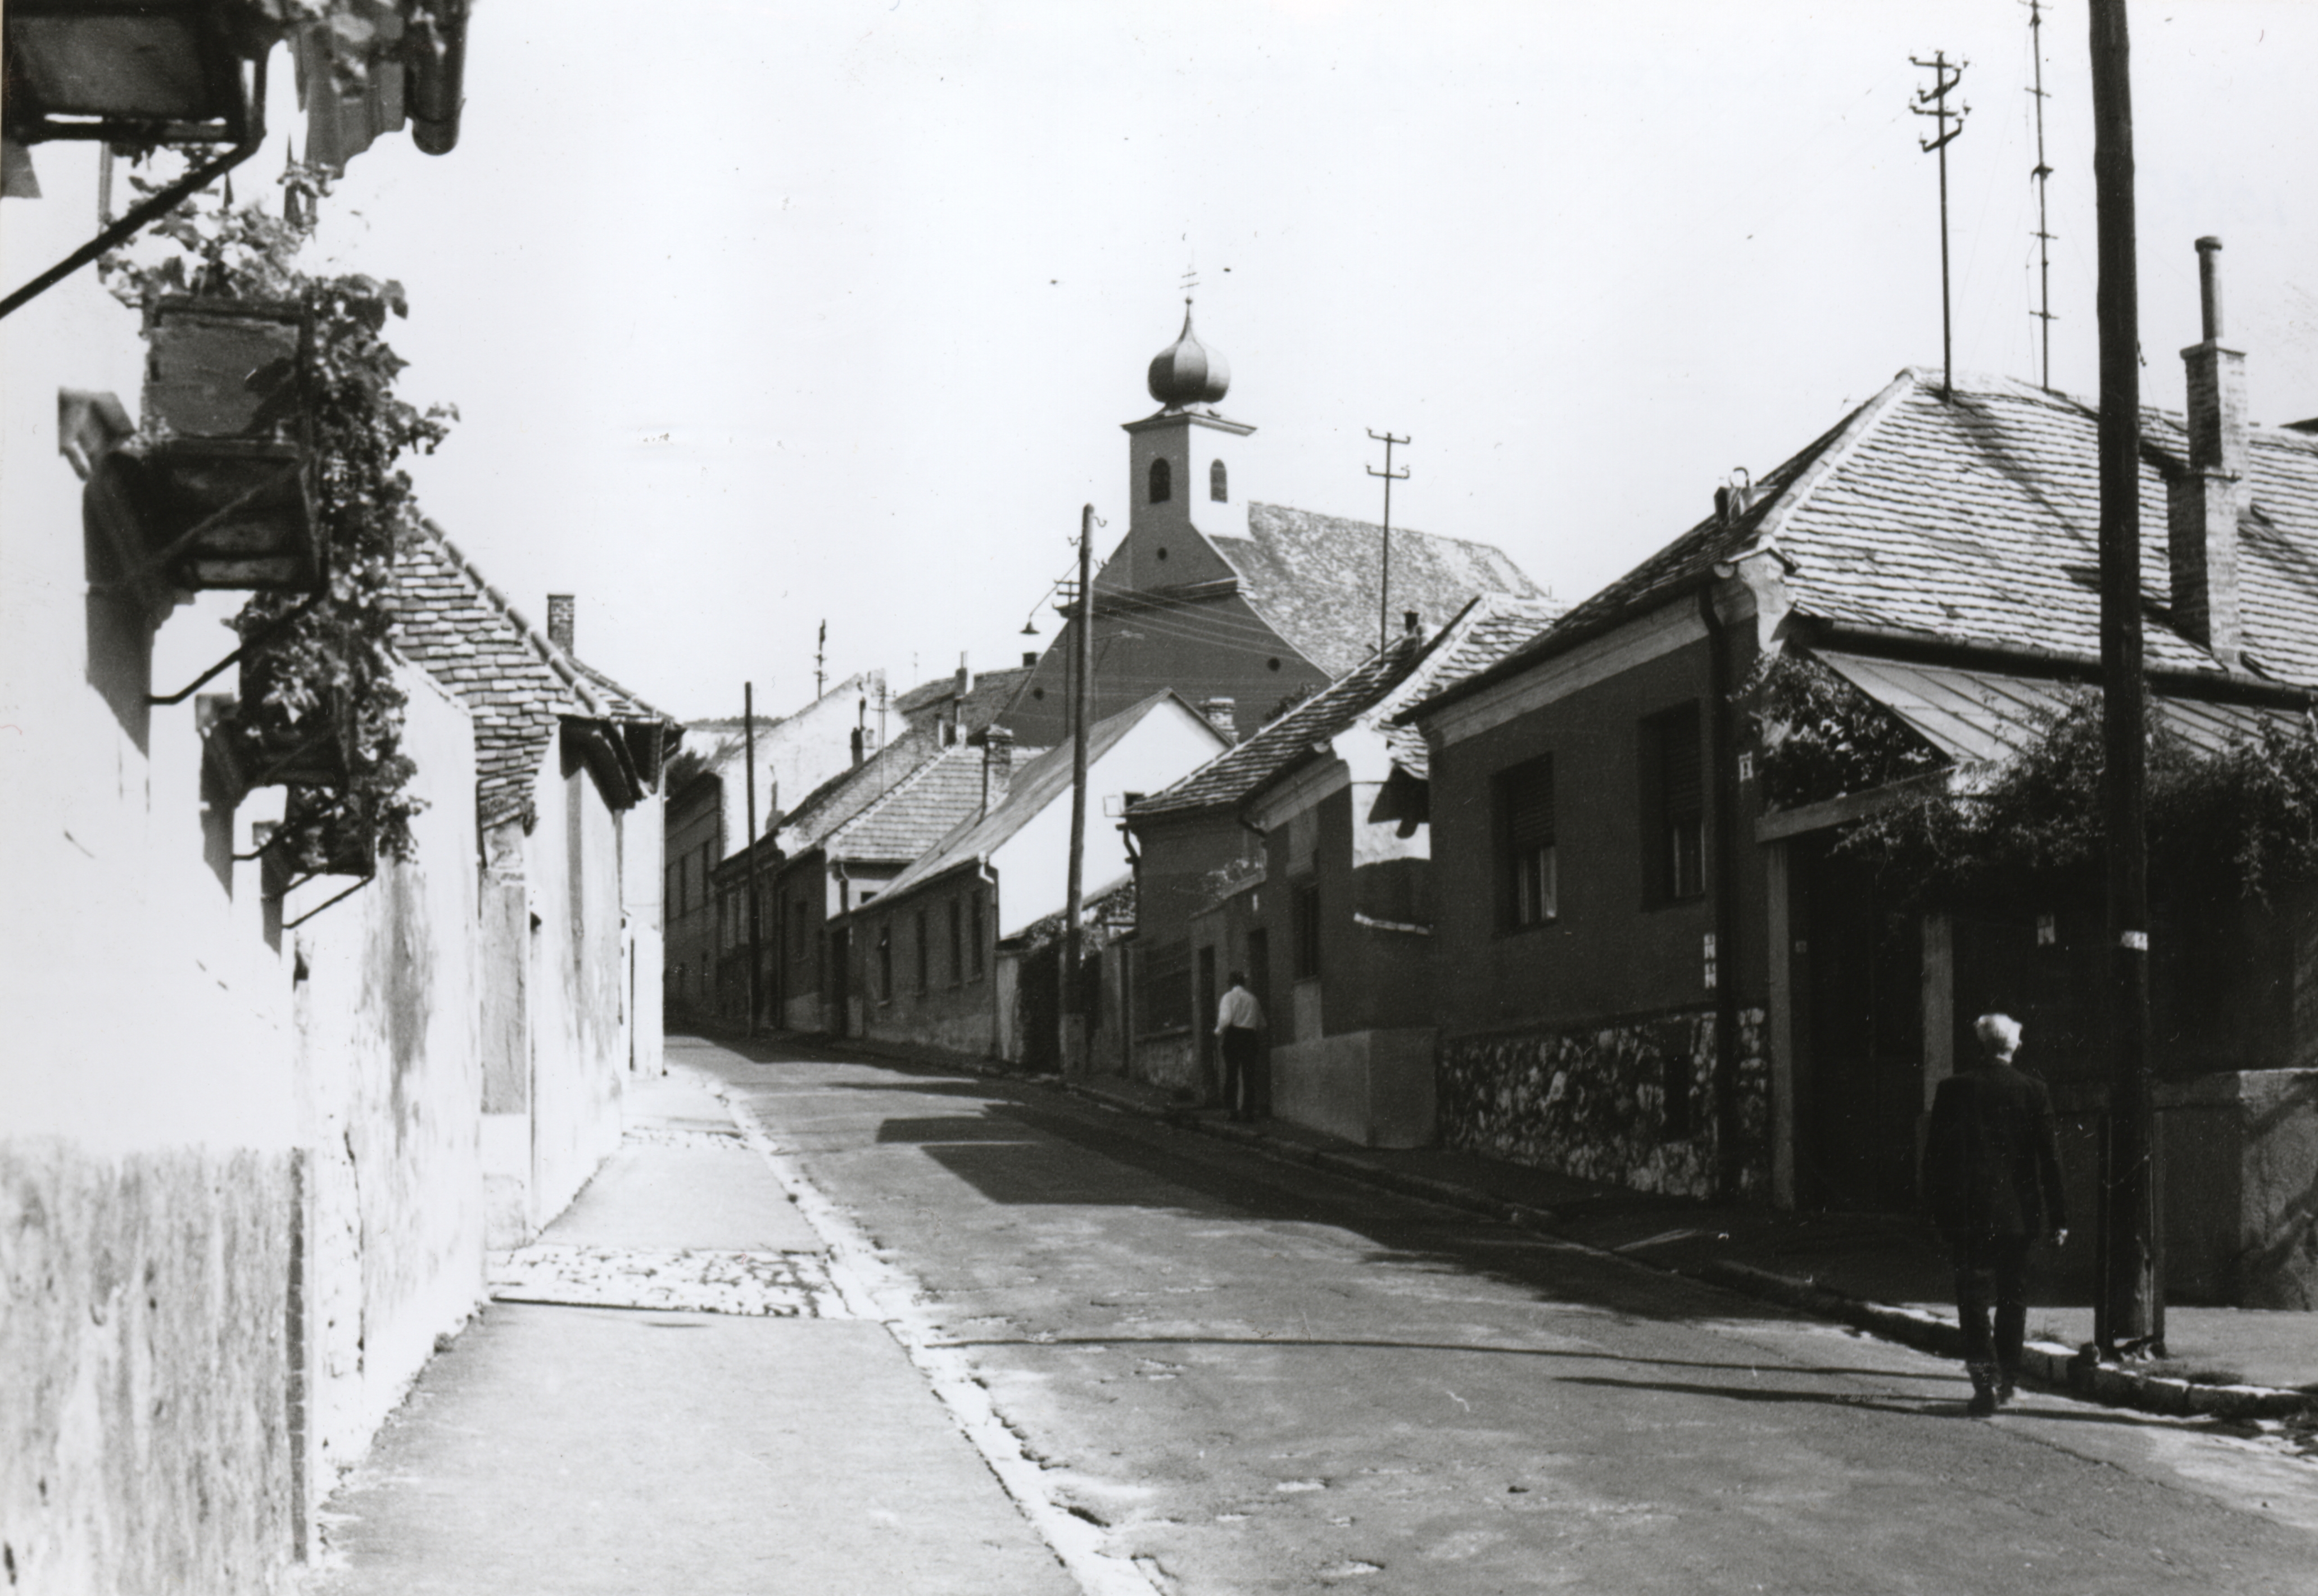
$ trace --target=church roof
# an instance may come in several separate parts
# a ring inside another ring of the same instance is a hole
[[[1248,504],[1249,537],[1213,536],[1208,540],[1238,577],[1241,595],[1298,652],[1333,677],[1352,670],[1375,650],[1379,632],[1379,584],[1384,530],[1375,524],[1258,502]],[[1415,609],[1424,625],[1439,627],[1481,595],[1541,601],[1550,598],[1503,551],[1492,545],[1395,526],[1391,534],[1388,614],[1390,630],[1399,632],[1403,613]]]

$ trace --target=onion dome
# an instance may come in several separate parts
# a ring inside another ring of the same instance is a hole
[[[1187,298],[1185,321],[1178,340],[1153,359],[1147,371],[1148,391],[1169,410],[1220,400],[1227,392],[1230,377],[1228,363],[1222,354],[1203,345],[1193,334],[1190,301]]]

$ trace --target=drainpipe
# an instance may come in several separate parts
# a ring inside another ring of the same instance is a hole
[[[1738,865],[1741,829],[1730,705],[1730,631],[1719,614],[1714,598],[1721,583],[1700,589],[1699,609],[1709,643],[1710,711],[1708,719],[1714,809],[1715,1032],[1714,1102],[1716,1186],[1719,1197],[1736,1197],[1741,1170],[1738,1155]]]

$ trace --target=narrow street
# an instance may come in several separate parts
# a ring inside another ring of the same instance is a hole
[[[1038,1506],[1100,1531],[1100,1550],[1162,1591],[1209,1593],[1363,1588],[1403,1592],[1595,1591],[1938,1592],[2307,1591],[2318,1547],[2318,1471],[2224,1428],[2150,1418],[2034,1392],[1992,1423],[1961,1417],[1967,1388],[1956,1367],[1607,1256],[1424,1206],[1035,1088],[789,1049],[739,1050],[671,1037],[670,1068],[711,1074],[790,1180],[802,1182],[917,1300],[899,1333],[927,1358],[959,1359],[1032,1464]]]

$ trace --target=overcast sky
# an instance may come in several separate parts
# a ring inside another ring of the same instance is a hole
[[[1763,473],[1909,366],[1941,358],[1936,159],[1918,152],[1911,55],[1963,57],[1971,123],[1949,152],[1958,369],[2035,377],[2030,46],[2026,4],[1580,4],[1022,3],[483,0],[475,8],[461,146],[436,160],[396,135],[357,160],[326,207],[326,253],[409,287],[407,393],[458,404],[464,421],[418,477],[427,508],[535,616],[548,590],[578,594],[580,653],[679,716],[736,713],[744,678],[774,712],[811,696],[814,627],[827,619],[831,677],[882,665],[895,682],[1017,660],[1023,620],[1069,564],[1082,502],[1124,532],[1127,422],[1152,411],[1143,370],[1181,322],[1181,277],[1197,270],[1199,331],[1233,366],[1224,413],[1259,428],[1233,477],[1242,497],[1374,519],[1371,428],[1414,435],[1395,521],[1498,544],[1564,599],[1577,600],[1688,526],[1734,466]],[[2257,420],[2318,415],[2318,225],[2308,199],[2318,6],[2141,0],[2133,13],[2146,401],[2179,407],[2179,348],[2197,337],[2194,238],[2224,237],[2232,341],[2247,349]],[[2056,387],[2096,389],[2089,61],[2083,0],[2044,8]]]

